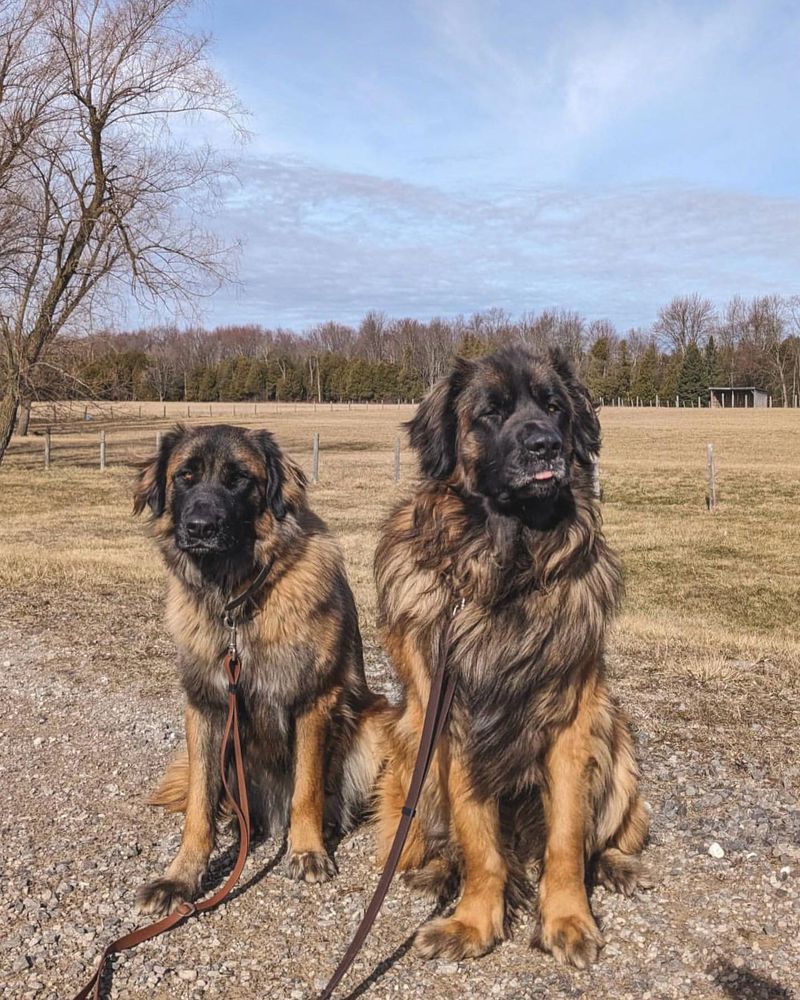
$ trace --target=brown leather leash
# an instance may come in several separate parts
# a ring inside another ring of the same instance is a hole
[[[446,672],[452,620],[465,603],[463,599],[455,607],[442,640],[437,668],[432,678],[420,742],[406,800],[401,812],[401,817],[383,872],[370,902],[347,950],[318,999],[329,1000],[363,945],[376,919],[394,876],[415,815],[425,780],[437,746],[448,718],[456,685],[455,676]]]
[[[239,850],[235,864],[223,886],[208,898],[197,903],[183,902],[171,914],[111,942],[102,953],[97,969],[87,984],[76,995],[74,1000],[87,1000],[91,993],[94,1000],[99,1000],[103,974],[110,957],[163,934],[182,923],[192,916],[214,908],[228,896],[237,883],[245,864],[249,850],[251,828],[239,725],[237,692],[241,671],[241,662],[238,654],[235,612],[264,582],[272,567],[273,560],[269,560],[244,593],[226,605],[224,611],[224,623],[229,631],[229,645],[223,663],[228,682],[228,711],[220,753],[220,769],[223,789],[237,820],[239,829]],[[232,743],[238,800],[232,792],[227,780],[228,751]]]

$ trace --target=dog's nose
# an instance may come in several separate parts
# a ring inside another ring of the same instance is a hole
[[[536,427],[528,429],[523,438],[523,444],[526,450],[536,457],[542,460],[552,460],[560,455],[561,445],[561,437],[553,431]]]
[[[217,531],[217,524],[216,519],[200,516],[196,516],[186,522],[185,527],[187,536],[194,541],[209,540]]]

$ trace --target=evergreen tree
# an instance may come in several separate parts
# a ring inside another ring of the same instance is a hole
[[[252,360],[249,365],[243,388],[243,398],[250,400],[259,400],[264,399],[266,387],[266,366],[263,361],[256,360]]]
[[[646,403],[653,403],[658,392],[658,379],[659,357],[655,344],[650,344],[644,352],[631,381],[631,397],[639,398]]]
[[[235,382],[234,380],[236,363],[234,359],[229,358],[222,361],[217,367],[216,373],[217,397],[220,401],[230,401],[235,398]]]
[[[658,393],[662,404],[674,404],[675,398],[678,391],[678,382],[682,365],[682,356],[677,352],[672,355],[662,356],[661,360],[659,386]]]
[[[630,397],[631,391],[632,368],[626,340],[623,340],[619,343],[615,358],[609,369],[606,388],[607,394],[613,398],[621,397],[626,400]]]
[[[240,401],[247,398],[246,388],[252,363],[251,359],[243,356],[236,359],[231,376],[231,388],[230,397],[232,401]]]
[[[209,366],[202,370],[202,374],[198,381],[197,394],[196,399],[199,401],[206,401],[210,402],[218,399],[218,389],[217,368],[213,366]]]
[[[592,345],[589,351],[586,379],[587,386],[592,396],[597,399],[606,398],[611,395],[609,391],[610,387],[609,374],[611,347],[609,338],[601,335]]]
[[[676,394],[680,397],[681,402],[688,405],[697,405],[698,396],[704,403],[708,403],[708,378],[706,364],[702,354],[696,344],[690,342],[685,351],[677,382]]]
[[[705,366],[709,385],[718,385],[722,376],[722,369],[715,341],[712,334],[707,341],[704,353]]]
[[[187,374],[186,381],[186,401],[196,401],[201,398],[200,389],[201,383],[205,376],[206,369],[201,366],[196,366]]]
[[[467,331],[460,339],[457,346],[456,354],[461,357],[471,359],[479,358],[488,354],[491,350],[491,345],[473,332]]]

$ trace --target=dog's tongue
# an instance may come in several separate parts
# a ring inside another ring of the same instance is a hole
[[[554,472],[551,470],[542,470],[534,474],[534,480],[548,480],[554,477]]]

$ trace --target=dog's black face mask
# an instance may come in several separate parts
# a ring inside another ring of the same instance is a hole
[[[255,539],[255,519],[259,506],[253,501],[258,487],[251,470],[229,454],[209,454],[200,450],[185,459],[173,474],[172,512],[175,529],[175,542],[179,549],[192,555],[225,554],[237,549],[253,547]]]
[[[226,425],[188,429],[180,426],[165,436],[158,454],[142,466],[134,506],[136,513],[148,505],[155,519],[170,515],[170,535],[176,548],[194,559],[212,562],[216,559],[248,560],[252,555],[260,519],[268,512],[277,522],[283,519],[287,510],[283,495],[285,464],[279,448],[267,431],[252,432]]]
[[[507,348],[478,361],[457,360],[452,372],[428,394],[409,426],[412,445],[418,450],[423,473],[435,479],[452,479],[500,509],[511,512],[550,508],[569,489],[574,463],[588,468],[599,450],[599,425],[588,395],[565,356],[558,350],[539,355],[517,348]]]
[[[560,380],[550,378],[531,383],[524,372],[515,372],[511,378],[502,379],[496,386],[479,389],[472,404],[471,434],[475,440],[473,467],[476,488],[481,494],[495,498],[501,503],[550,499],[569,481],[570,431],[569,404]]]

